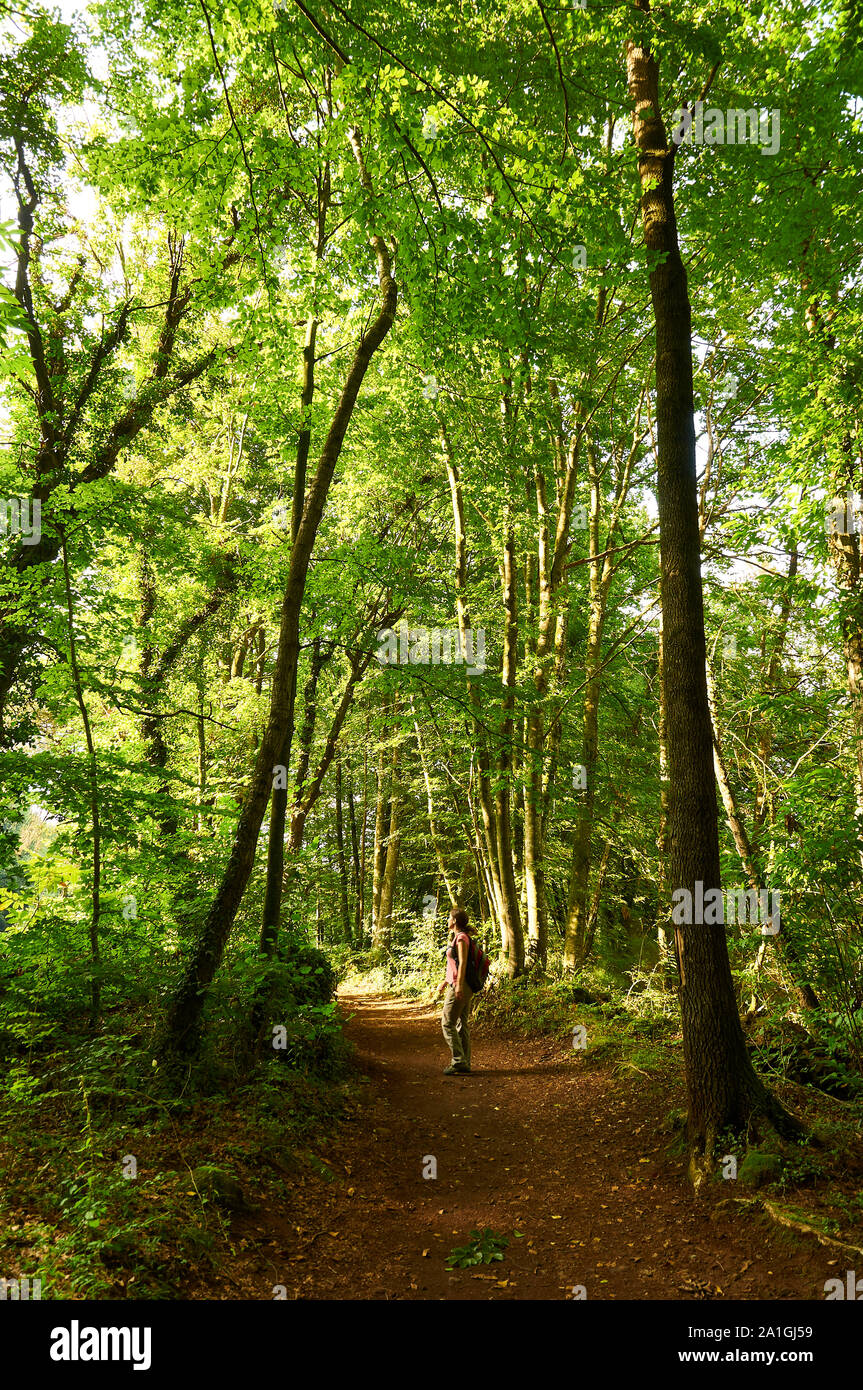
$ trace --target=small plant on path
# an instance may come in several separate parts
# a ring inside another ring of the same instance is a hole
[[[470,1232],[472,1239],[468,1245],[454,1248],[447,1257],[446,1268],[465,1268],[481,1264],[486,1264],[503,1259],[503,1252],[509,1243],[508,1238],[495,1232],[492,1228],[485,1228],[481,1233],[477,1228]]]

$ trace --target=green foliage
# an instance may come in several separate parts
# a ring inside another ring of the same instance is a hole
[[[324,952],[293,937],[283,937],[276,948],[278,964],[273,967],[272,983],[275,994],[274,1004],[282,1005],[290,1011],[299,1006],[310,1005],[324,1007],[330,1004],[335,995],[336,981],[335,971],[328,957]]]
[[[0,836],[0,1039],[7,1056],[3,1102],[14,1116],[86,1109],[93,1135],[64,1174],[60,1215],[98,1290],[97,1240],[116,1263],[142,1212],[96,1161],[118,1113],[141,1117],[168,1105],[150,1045],[242,844],[258,835],[244,820],[271,705],[288,580],[298,435],[311,431],[306,491],[322,456],[335,468],[315,541],[300,620],[281,936],[272,961],[258,955],[267,865],[263,834],[207,1005],[205,1043],[184,1081],[187,1106],[242,1088],[266,1125],[295,1105],[316,1114],[350,1070],[334,989],[344,976],[422,998],[442,979],[448,897],[459,896],[496,956],[501,930],[491,860],[507,835],[522,926],[547,929],[547,956],[526,979],[497,974],[475,1006],[478,1024],[558,1038],[574,1065],[614,1062],[621,1076],[650,1075],[679,1043],[672,963],[659,958],[669,887],[662,823],[654,331],[646,251],[632,230],[639,189],[623,46],[643,18],[630,7],[522,4],[335,6],[317,28],[300,7],[255,0],[103,0],[71,25],[30,6],[0,38],[0,142],[15,221],[0,224],[0,387],[2,391],[0,636],[3,827]],[[858,211],[863,200],[862,61],[849,5],[789,0],[778,17],[744,1],[649,16],[663,92],[709,91],[719,109],[781,106],[781,148],[682,145],[675,159],[675,210],[691,296],[706,633],[728,788],[752,853],[745,867],[728,815],[720,825],[723,884],[734,889],[757,879],[781,891],[782,940],[765,939],[757,922],[729,924],[726,936],[742,1012],[752,997],[767,1027],[754,1052],[774,1078],[859,1106],[863,1060],[863,874],[859,741],[863,718],[853,645],[863,631],[859,522],[840,541],[824,522],[832,500],[859,485],[863,340]],[[347,371],[377,307],[374,235],[385,238],[399,295],[397,319],[344,421]],[[481,670],[422,656],[423,631],[454,633],[463,619],[487,640]],[[527,808],[540,796],[542,911],[528,913]],[[592,912],[576,981],[561,956],[577,889]],[[503,543],[513,555],[515,676],[504,673]],[[41,504],[41,539],[28,545],[5,519],[13,499]],[[221,1238],[216,1211],[187,1226],[189,1264]],[[317,324],[312,405],[300,401],[309,320]],[[394,910],[376,922],[373,900],[392,850]],[[381,633],[403,625],[406,660],[380,662]],[[586,882],[573,876],[574,832],[589,819]],[[140,1246],[158,1288],[159,1234],[144,1222]],[[588,800],[572,775],[595,745]],[[460,496],[465,537],[456,555],[453,504]],[[567,1042],[578,1023],[589,1029],[583,1057]],[[805,1049],[780,1027],[806,1019]],[[595,653],[588,645],[601,591],[604,603]],[[556,558],[557,589],[542,591]]]
[[[482,1230],[474,1229],[470,1232],[471,1240],[465,1246],[453,1248],[446,1260],[447,1269],[468,1268],[477,1265],[485,1265],[503,1260],[505,1251],[509,1243],[509,1239],[491,1228],[487,1227]]]

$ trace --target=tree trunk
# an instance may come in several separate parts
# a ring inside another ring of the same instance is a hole
[[[286,695],[292,718],[286,728],[277,766],[284,770],[281,776],[274,780],[270,811],[266,884],[260,945],[261,953],[271,958],[275,950],[279,928],[284,866],[284,845],[288,798],[288,766],[293,729],[293,709],[295,701],[298,660],[295,661],[288,677],[290,688]],[[303,519],[306,471],[311,438],[311,422],[310,413],[314,390],[314,370],[317,321],[310,315],[308,319],[306,339],[303,355],[303,383],[301,397],[303,420],[298,440],[295,464],[292,522],[292,547],[296,549]]]
[[[512,975],[520,973],[524,964],[524,947],[512,858],[512,839],[509,824],[501,831],[497,816],[504,808],[504,803],[492,794],[491,763],[483,732],[484,713],[478,690],[468,675],[466,679],[473,718],[476,743],[477,787],[482,826],[482,838],[476,828],[478,849],[487,877],[488,897],[500,930],[502,954],[506,956],[508,972]],[[467,576],[467,547],[461,479],[446,429],[442,422],[441,437],[450,490],[454,525],[457,617],[462,651],[466,653],[470,623],[466,600]],[[515,602],[514,584],[504,578],[503,587],[506,632],[511,631]],[[505,635],[504,682],[506,686],[508,668],[511,675],[510,686],[515,684],[516,641],[508,646]],[[501,841],[507,845],[508,867],[501,860]],[[512,707],[512,697],[505,696],[505,705]],[[510,794],[507,783],[506,806]]]
[[[386,844],[386,855],[381,876],[379,905],[374,927],[372,947],[376,957],[384,957],[390,950],[392,930],[392,918],[400,845],[401,792],[399,782],[399,746],[396,740],[393,749],[391,765],[390,808],[389,831]]]
[[[579,807],[573,839],[570,875],[569,901],[564,946],[564,966],[569,971],[577,969],[584,960],[587,925],[599,728],[598,722],[601,674],[601,654],[608,588],[604,569],[610,573],[609,556],[604,563],[598,558],[600,553],[599,525],[601,505],[600,481],[593,444],[588,442],[588,450],[591,490],[589,529],[590,559],[590,594],[588,628],[585,658],[585,688],[583,700],[581,756],[585,784],[578,801]]]
[[[586,957],[586,940],[598,758],[599,724],[599,706],[602,684],[602,646],[610,587],[615,571],[613,551],[622,512],[628,496],[631,473],[638,449],[641,413],[640,403],[633,435],[633,444],[625,460],[621,457],[609,525],[605,537],[601,540],[602,480],[593,441],[587,436],[587,451],[591,492],[589,528],[589,615],[585,665],[585,689],[583,701],[581,756],[585,782],[574,833],[563,963],[568,970],[578,969]]]
[[[386,721],[382,729],[376,780],[377,791],[373,849],[371,922],[372,940],[374,940],[379,915],[383,869],[385,860],[385,828],[387,816],[386,773]],[[383,715],[386,720],[386,708]]]
[[[342,789],[342,761],[337,758],[335,770],[335,796],[337,855],[339,876],[339,893],[342,925],[345,943],[351,943],[351,926],[348,896],[348,878],[345,852]]]
[[[514,871],[511,814],[512,755],[518,635],[517,610],[517,597],[515,585],[515,545],[512,527],[508,525],[503,558],[503,596],[505,617],[502,680],[504,694],[503,703],[503,720],[497,774],[498,787],[495,796],[496,843],[504,918],[509,975],[515,976],[523,972],[525,956],[521,915]]]
[[[203,694],[200,695],[199,712],[196,718],[196,726],[198,750],[198,834],[203,836],[205,828],[205,817],[204,808],[206,804],[207,778],[207,759],[206,734],[203,707]]]
[[[661,575],[669,779],[670,872],[672,889],[701,890],[721,889],[712,732],[705,673],[706,650],[701,579],[691,348],[691,315],[686,274],[680,254],[673,196],[674,146],[669,147],[660,111],[657,62],[646,39],[626,43],[628,87],[635,106],[634,129],[642,191],[641,218],[650,264],[650,287],[656,327],[656,399],[658,434],[658,502],[661,544]],[[723,1128],[745,1129],[754,1114],[762,1113],[787,1132],[800,1130],[753,1072],[737,1010],[723,923],[681,924],[674,926],[689,1105],[690,1173],[698,1186],[713,1164],[715,1143]],[[648,0],[637,0],[645,33],[649,31]]]
[[[279,763],[287,767],[293,723],[301,609],[310,559],[342,445],[368,365],[394,323],[398,289],[391,273],[390,254],[381,236],[371,237],[376,253],[381,301],[378,314],[361,339],[329,429],[292,551],[289,573],[280,616],[279,643],[272,688],[270,712],[236,833],[229,862],[180,986],[168,1012],[162,1046],[164,1057],[193,1053],[197,1048],[200,1022],[207,990],[221,961],[224,948],[253,867],[260,828],[273,785],[274,767]],[[364,188],[371,192],[357,132],[350,133]]]
[[[164,718],[156,707],[164,697],[164,687],[176,664],[191,639],[219,610],[237,585],[237,578],[231,569],[227,557],[221,557],[226,565],[209,599],[194,613],[184,620],[174,637],[158,659],[148,629],[154,615],[156,600],[155,578],[146,553],[142,558],[140,578],[141,604],[140,616],[141,626],[146,636],[140,659],[140,670],[143,698],[149,707],[141,718],[141,734],[145,744],[145,757],[150,766],[158,772],[164,771],[168,764],[169,750],[164,735]],[[170,803],[166,808],[157,814],[163,836],[173,836],[179,827],[177,812]],[[170,786],[163,781],[159,789],[167,801],[170,796]]]
[[[660,785],[660,821],[657,842],[659,857],[657,919],[657,938],[660,955],[660,970],[664,989],[670,987],[671,956],[673,933],[671,921],[669,798],[664,650],[662,616],[660,609],[658,641],[659,681],[659,700],[658,733]]]
[[[348,773],[347,786],[347,798],[351,853],[351,878],[355,903],[355,921],[357,929],[356,936],[360,940],[362,917],[360,907],[360,865],[359,842],[353,782],[353,772],[349,758],[346,763]]]
[[[313,777],[308,779],[308,758],[301,759],[301,766],[298,770],[298,779],[302,774],[302,791],[298,790],[292,810],[288,848],[291,855],[295,855],[301,847],[305,823],[308,815],[318,799],[327,772],[335,755],[339,736],[352,703],[355,689],[365,672],[371,660],[371,653],[362,654],[355,650],[349,654],[350,670],[331,723],[320,759]],[[314,730],[314,716],[309,729]]]
[[[727,820],[749,887],[759,896],[763,885],[763,877],[731,785],[723,752],[717,717],[715,685],[709,659],[706,666],[707,685],[713,732],[715,774]],[[759,970],[764,961],[768,941],[772,939],[778,952],[784,956],[794,991],[802,1008],[811,1009],[820,1007],[811,983],[800,978],[801,970],[799,958],[788,935],[787,924],[783,916],[780,934],[764,935],[756,957],[755,968]],[[748,1015],[754,1015],[756,1002],[754,998],[749,1003]]]
[[[537,557],[534,569],[537,598],[537,635],[534,676],[537,700],[527,711],[525,737],[526,773],[524,791],[524,842],[525,914],[527,930],[527,957],[531,965],[545,967],[547,960],[547,912],[544,871],[543,796],[544,791],[545,727],[542,700],[548,688],[547,665],[549,660],[550,636],[554,627],[553,598],[549,568],[548,523],[545,481],[540,465],[535,469],[535,487],[538,527]]]
[[[458,906],[458,894],[447,871],[445,859],[442,850],[438,826],[435,813],[432,787],[423,746],[421,728],[417,718],[413,698],[411,703],[414,714],[414,723],[420,760],[426,791],[429,827],[432,844],[441,881],[445,886],[451,906]]]
[[[368,790],[368,744],[369,722],[367,716],[366,727],[366,738],[364,747],[363,794],[361,828],[360,861],[359,891],[357,909],[357,943],[361,948],[364,944],[366,929],[366,868],[367,846]]]

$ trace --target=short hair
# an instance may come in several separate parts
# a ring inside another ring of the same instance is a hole
[[[457,929],[463,931],[468,927],[468,914],[463,908],[453,909],[453,919]]]

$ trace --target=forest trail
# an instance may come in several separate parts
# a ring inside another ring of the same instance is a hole
[[[507,1038],[479,1024],[472,1030],[474,1073],[464,1077],[443,1077],[447,1056],[440,1030],[440,1009],[392,996],[343,991],[338,996],[370,1087],[358,1110],[319,1153],[335,1179],[303,1179],[290,1215],[273,1215],[287,1297],[379,1299],[572,1299],[574,1286],[583,1285],[589,1299],[821,1299],[831,1252],[788,1236],[746,1209],[721,1203],[732,1184],[718,1185],[696,1202],[677,1156],[670,1156],[662,1118],[683,1099],[655,1077],[583,1067],[560,1040]],[[449,1272],[445,1257],[478,1226],[510,1237],[502,1262]],[[424,1155],[437,1158],[437,1179],[423,1179]]]

